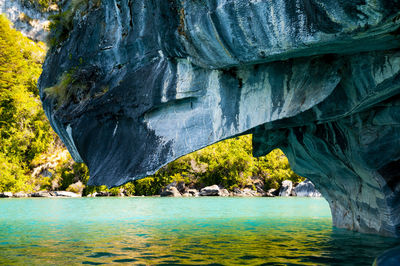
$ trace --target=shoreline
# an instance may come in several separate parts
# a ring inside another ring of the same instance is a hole
[[[270,189],[265,192],[264,187],[256,187],[256,189],[244,188],[234,188],[233,191],[228,191],[227,189],[217,185],[207,186],[198,190],[194,188],[186,187],[184,182],[173,182],[164,187],[160,192],[160,194],[151,195],[145,196],[147,195],[130,195],[125,190],[120,190],[118,194],[105,191],[94,192],[87,195],[83,195],[83,189],[78,192],[79,193],[68,191],[40,191],[31,193],[19,192],[14,193],[10,192],[0,192],[0,198],[61,198],[104,197],[185,197],[244,197],[275,197],[279,196],[284,197],[322,197],[315,187],[308,179],[294,186],[290,180],[284,180],[279,189]]]
[[[158,195],[146,195],[138,196],[134,195],[124,196],[115,195],[103,196],[95,196],[97,197],[89,196],[82,196],[78,194],[76,195],[78,196],[34,196],[14,197],[16,196],[8,197],[0,197],[0,200],[5,199],[59,199],[86,198],[211,198],[209,197],[216,198],[324,198],[319,196],[318,197],[312,196],[263,196],[259,195],[255,196],[246,195],[240,196],[236,195],[222,196],[206,196],[184,197],[165,197]]]

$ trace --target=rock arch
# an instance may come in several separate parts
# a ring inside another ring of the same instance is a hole
[[[283,149],[297,172],[310,178],[330,203],[335,225],[355,230],[393,236],[400,236],[400,216],[399,143],[400,41],[399,33],[400,2],[383,0],[371,2],[331,1],[317,0],[285,1],[210,0],[198,1],[103,0],[91,1],[74,8],[73,28],[48,54],[39,84],[44,109],[53,127],[67,146],[75,160],[87,162],[91,173],[90,184],[115,186],[149,175],[167,163],[183,155],[221,140],[253,132],[255,156],[262,155],[277,147]],[[65,32],[64,25],[58,25],[58,30]],[[62,91],[54,94],[54,86]]]

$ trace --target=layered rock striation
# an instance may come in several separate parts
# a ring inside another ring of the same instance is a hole
[[[86,162],[91,172],[90,184],[117,186],[153,173],[163,165],[181,156],[227,138],[252,133],[255,157],[266,154],[279,147],[286,153],[294,170],[312,181],[331,206],[334,225],[364,232],[400,237],[400,129],[399,125],[400,91],[400,0],[354,1],[304,0],[251,1],[243,0],[166,1],[130,0],[89,1],[75,9],[68,35],[49,51],[39,83],[44,109],[53,127],[67,146],[75,160]]]

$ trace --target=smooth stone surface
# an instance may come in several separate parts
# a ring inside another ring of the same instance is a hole
[[[201,189],[199,195],[202,196],[219,196],[220,194],[220,187],[219,189],[218,185],[211,185],[213,186],[208,186]]]
[[[23,198],[28,197],[28,194],[23,192],[17,192],[13,194],[13,197],[18,198]]]
[[[279,190],[275,189],[270,189],[266,192],[265,196],[270,197],[274,197],[279,195]]]
[[[181,194],[175,186],[169,186],[171,187],[166,187],[160,194],[161,197],[181,197]]]
[[[220,196],[225,197],[230,196],[230,194],[228,190],[224,188],[222,190],[221,188],[218,194]]]
[[[111,196],[111,193],[103,191],[99,191],[101,192],[95,192],[91,194],[87,195],[87,197],[107,197]]]
[[[13,196],[13,193],[11,192],[0,192],[0,198],[9,198]]]
[[[104,0],[99,7],[91,4],[76,13],[67,39],[49,51],[39,82],[40,94],[45,112],[54,129],[66,145],[75,160],[85,162],[90,170],[89,185],[117,186],[152,174],[166,164],[184,155],[227,138],[253,133],[253,151],[255,156],[265,155],[275,148],[281,148],[289,158],[290,164],[297,173],[310,179],[319,191],[328,201],[332,210],[333,225],[363,232],[400,237],[400,180],[397,174],[400,168],[400,111],[400,37],[399,33],[400,1],[331,1],[327,0],[295,1],[280,0],[274,1],[221,0],[155,1],[138,0],[133,6],[129,0],[118,1]],[[64,73],[69,73],[72,82],[66,86],[66,99],[62,100],[45,93],[45,89],[57,85]]]
[[[35,192],[30,194],[30,197],[52,197],[56,194],[52,194],[55,192],[42,191],[38,191],[40,192]]]
[[[290,196],[292,192],[293,186],[293,185],[292,181],[288,180],[284,180],[281,185],[281,187],[279,191],[279,196],[286,197]]]
[[[81,197],[81,195],[73,192],[65,191],[54,191],[55,196],[60,197]]]
[[[35,41],[40,41],[45,42],[49,33],[49,28],[50,22],[48,17],[53,14],[54,14],[56,10],[50,10],[47,12],[41,12],[39,8],[35,8],[31,1],[17,0],[4,0],[0,2],[0,13],[5,14],[8,19],[13,23],[13,27],[29,38]]]
[[[252,189],[246,188],[242,189],[234,188],[233,195],[233,196],[240,197],[247,197],[262,196],[258,192]]]
[[[185,193],[187,193],[194,197],[198,197],[199,195],[199,191],[195,189],[187,189],[187,192]]]
[[[296,194],[296,196],[301,197],[321,197],[321,193],[318,192],[318,190],[316,190],[314,185],[313,185],[311,181],[306,179],[307,180],[305,180],[297,185],[297,186],[293,188],[293,190]]]

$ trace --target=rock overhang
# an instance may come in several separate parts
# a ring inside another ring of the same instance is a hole
[[[381,159],[369,157],[372,152],[381,150],[388,141],[397,146],[397,116],[392,114],[397,107],[397,96],[400,90],[400,38],[399,33],[400,3],[396,1],[355,2],[331,1],[183,1],[114,1],[108,0],[97,6],[89,4],[75,15],[72,30],[66,40],[50,50],[39,84],[45,111],[53,127],[67,146],[74,158],[86,162],[91,172],[90,184],[116,186],[151,174],[170,161],[221,140],[247,133],[253,133],[254,155],[262,155],[277,147],[282,148],[287,154],[295,170],[311,179],[330,203],[339,226],[391,235],[399,233],[394,225],[400,223],[394,218],[378,226],[365,226],[371,220],[360,216],[362,202],[369,206],[369,212],[392,211],[397,207],[393,198],[398,197],[398,180],[390,174],[395,166],[398,155],[395,150]],[[47,93],[45,89],[58,84],[63,73],[68,73],[71,81],[65,88],[68,92],[64,101]],[[365,186],[368,193],[346,199],[351,191],[345,187],[348,181],[356,187]],[[313,156],[332,159],[333,164],[313,163]],[[336,184],[326,181],[339,173],[348,176],[350,181],[338,176]],[[389,183],[388,191],[382,193],[382,187]],[[350,208],[353,217],[344,213]],[[339,194],[330,193],[329,186]],[[373,195],[369,203],[366,195]],[[377,140],[383,145],[372,145]]]

